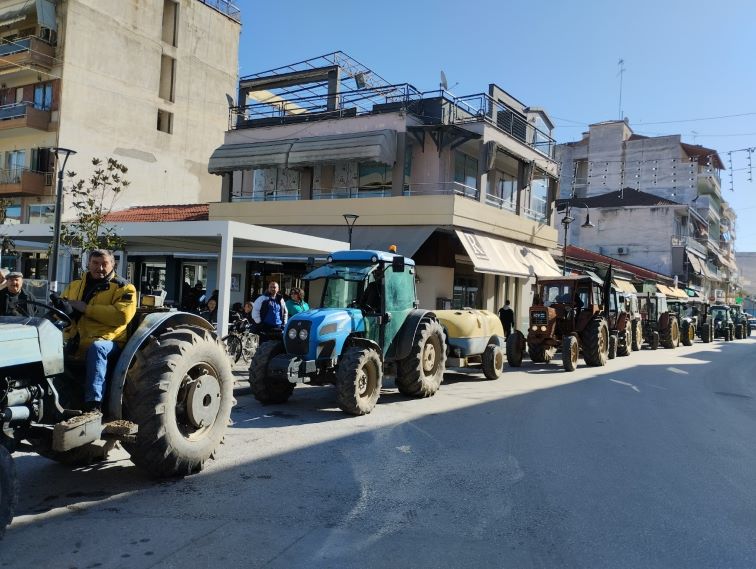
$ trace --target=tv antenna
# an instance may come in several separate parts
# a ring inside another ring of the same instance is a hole
[[[618,107],[619,115],[619,120],[623,120],[622,100],[623,80],[623,76],[626,69],[624,65],[624,59],[620,58],[618,61],[618,73],[620,78],[619,87],[619,103]]]

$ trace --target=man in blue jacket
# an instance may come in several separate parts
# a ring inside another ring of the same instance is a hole
[[[256,299],[253,305],[252,314],[252,318],[256,325],[258,333],[269,335],[274,335],[280,332],[285,326],[288,315],[287,309],[283,297],[279,292],[279,284],[272,280],[269,284],[267,292]]]

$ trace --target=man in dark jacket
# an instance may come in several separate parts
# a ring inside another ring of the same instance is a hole
[[[510,301],[506,300],[504,305],[499,311],[499,316],[504,330],[505,338],[509,336],[512,331],[514,320],[514,314],[512,309],[510,305]]]
[[[36,300],[31,293],[23,288],[23,276],[21,272],[10,272],[6,275],[7,287],[0,291],[0,316],[34,316],[36,312],[34,305],[27,302]]]

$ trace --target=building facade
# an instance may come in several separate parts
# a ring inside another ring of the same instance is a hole
[[[596,228],[582,228],[579,223],[569,224],[568,242],[610,256],[620,258],[674,278],[710,299],[731,300],[739,286],[734,251],[736,214],[721,194],[721,172],[724,166],[716,150],[683,143],[679,135],[648,137],[634,134],[627,121],[609,121],[591,125],[580,141],[557,145],[556,156],[560,166],[560,203],[562,207],[589,208]]]
[[[457,98],[444,89],[424,93],[407,84],[391,84],[340,51],[293,65],[240,79],[237,106],[231,110],[231,126],[222,145],[211,155],[209,171],[223,177],[222,202],[210,205],[210,219],[227,219],[281,228],[321,237],[351,239],[353,248],[386,250],[391,244],[416,261],[420,305],[428,308],[468,306],[496,310],[509,297],[520,317],[526,320],[534,275],[559,274],[548,250],[556,244],[553,211],[557,175],[551,122],[543,110],[526,106],[494,84],[484,93]],[[292,283],[307,269],[302,261],[273,258],[250,263],[247,275],[263,279],[290,263],[281,276]],[[351,216],[352,229],[345,222],[344,214]]]
[[[75,151],[65,167],[85,180],[93,171],[91,159],[113,157],[128,166],[129,189],[120,194],[114,206],[119,209],[135,205],[191,203],[219,200],[221,185],[217,177],[207,173],[207,157],[222,141],[227,125],[228,101],[236,89],[240,24],[239,10],[226,0],[12,0],[0,0],[0,196],[7,201],[6,224],[52,224],[55,211],[55,157],[49,148],[64,147]],[[47,277],[47,251],[24,250],[22,240],[17,246],[23,253],[16,266],[31,277]],[[70,203],[64,202],[62,216],[64,221],[75,216]]]

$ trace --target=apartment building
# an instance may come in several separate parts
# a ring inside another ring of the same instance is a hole
[[[682,142],[680,135],[650,137],[634,134],[627,121],[608,121],[591,125],[580,141],[557,145],[556,158],[560,165],[560,207],[589,208],[594,228],[582,228],[579,223],[569,224],[568,243],[635,264],[671,277],[710,299],[733,300],[739,277],[734,252],[736,214],[721,194],[721,175],[724,165],[716,150]]]
[[[392,244],[416,261],[421,306],[429,307],[475,307],[496,310],[510,297],[519,316],[526,317],[534,277],[560,273],[548,250],[556,244],[557,234],[552,222],[557,176],[551,121],[544,110],[526,105],[493,83],[485,93],[456,97],[443,86],[437,91],[421,91],[407,83],[395,85],[340,51],[239,79],[238,105],[231,109],[230,129],[210,160],[209,171],[223,178],[222,202],[210,204],[210,219],[227,219],[279,228],[331,239],[351,239],[353,248],[387,249]],[[308,265],[302,260],[267,257],[249,260],[246,280],[251,291],[261,289],[266,278],[277,278],[286,286],[296,284]]]
[[[227,125],[227,109],[237,85],[240,12],[227,0],[0,0],[0,197],[8,201],[6,224],[51,224],[55,214],[55,155],[48,149],[60,146],[74,151],[65,168],[85,178],[92,172],[91,158],[114,157],[130,168],[127,176],[131,184],[114,205],[117,210],[136,205],[200,203],[220,199],[221,181],[207,172],[207,158],[222,141]],[[17,239],[17,245],[22,254],[15,265],[31,277],[47,277],[47,250],[35,250]],[[75,214],[70,203],[64,203],[62,214],[64,222]]]

